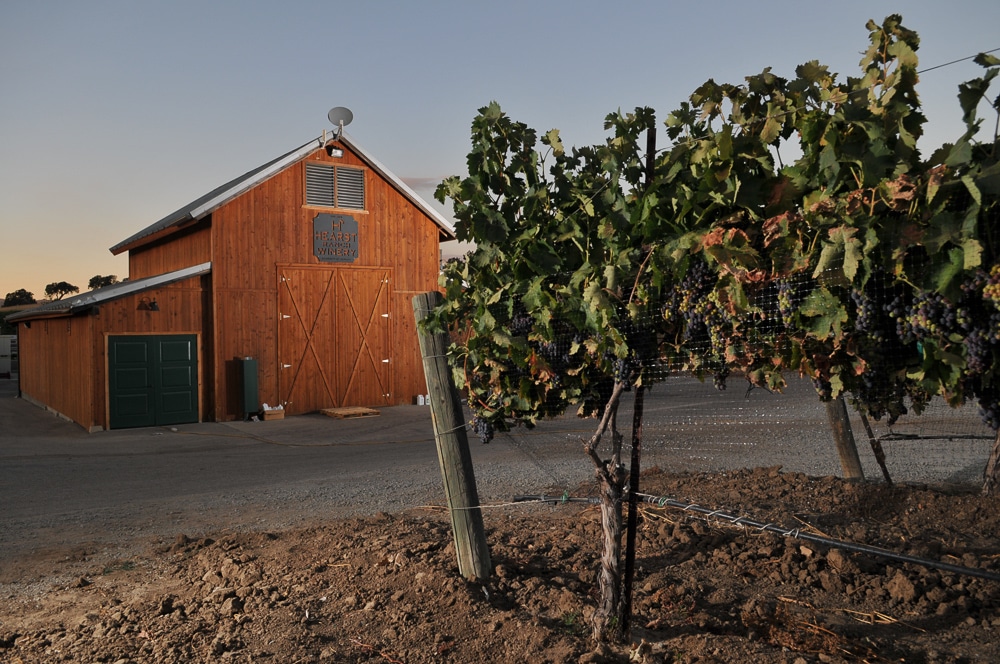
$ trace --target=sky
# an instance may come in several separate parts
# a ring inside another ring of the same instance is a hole
[[[41,300],[47,283],[67,281],[85,291],[93,275],[128,276],[127,256],[112,256],[108,248],[226,182],[322,134],[330,107],[347,106],[354,113],[350,136],[430,202],[437,183],[451,175],[464,175],[471,123],[478,109],[495,100],[509,116],[542,132],[557,127],[567,147],[603,141],[605,115],[649,105],[662,119],[707,79],[736,84],[766,68],[791,79],[798,64],[817,59],[842,77],[859,74],[858,60],[869,43],[865,23],[897,12],[921,36],[920,69],[934,67],[1000,47],[1000,3],[995,0],[904,1],[718,0],[712,3],[656,1],[516,1],[257,0],[4,0],[0,6],[0,296],[24,287]],[[929,120],[921,146],[926,154],[964,131],[956,96],[958,84],[984,71],[969,60],[923,73],[918,90]]]

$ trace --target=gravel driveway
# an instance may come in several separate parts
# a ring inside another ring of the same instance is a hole
[[[429,409],[419,406],[384,407],[378,417],[340,420],[319,415],[294,416],[281,421],[214,423],[89,433],[16,396],[16,381],[0,380],[0,505],[0,559],[79,543],[146,544],[150,538],[233,530],[274,530],[322,519],[443,504],[443,497]],[[642,467],[658,466],[675,471],[722,471],[746,467],[776,466],[813,475],[836,475],[840,472],[825,420],[825,410],[806,381],[793,381],[783,395],[733,386],[723,392],[693,380],[677,378],[655,387],[646,397]],[[592,478],[592,468],[582,452],[582,442],[592,434],[596,422],[568,416],[530,430],[518,429],[485,446],[472,437],[471,445],[480,498],[484,504],[502,503],[519,494],[573,490]],[[896,481],[978,483],[992,441],[973,413],[943,409],[913,420],[921,424],[877,430],[878,435],[894,434],[885,444],[891,473]],[[882,477],[858,422],[854,428],[867,478]],[[618,421],[630,422],[629,403]]]

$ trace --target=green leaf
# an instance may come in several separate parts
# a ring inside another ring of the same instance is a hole
[[[917,68],[918,62],[918,58],[913,48],[904,41],[896,41],[890,45],[887,50],[888,54],[896,58],[901,67]]]
[[[493,315],[489,311],[488,309],[483,309],[480,314],[478,321],[481,329],[488,330],[494,329],[496,325],[496,321]]]
[[[841,264],[843,253],[843,245],[835,243],[824,242],[822,248],[819,259],[811,276],[815,279],[819,278],[822,274],[833,269]]]
[[[807,297],[800,308],[800,314],[808,319],[807,328],[811,335],[820,340],[825,340],[833,336],[840,337],[842,324],[848,320],[846,309],[837,297],[825,288],[816,288]]]
[[[978,206],[982,205],[982,196],[980,191],[974,180],[966,174],[961,177],[961,182],[964,184],[970,195],[976,204]]]
[[[829,69],[826,65],[821,65],[817,60],[813,60],[798,66],[795,71],[796,75],[800,78],[811,83],[819,83],[829,79]]]
[[[849,281],[853,282],[858,271],[858,268],[864,256],[861,243],[857,238],[849,238],[845,244],[843,270],[845,275]]]
[[[971,238],[967,238],[961,244],[964,260],[963,265],[963,269],[967,270],[978,267],[982,264],[982,258],[983,248],[981,244],[978,240]]]
[[[996,197],[1000,195],[1000,161],[993,163],[982,169],[975,179],[975,184],[978,190],[983,194]]]
[[[558,129],[552,129],[543,136],[542,140],[543,144],[549,145],[553,150],[553,154],[558,157],[565,155],[565,150],[560,137],[560,133]]]
[[[964,251],[960,248],[951,248],[947,255],[948,261],[935,271],[935,285],[937,292],[944,294],[955,291],[958,286],[956,279],[962,273],[965,263]]]
[[[981,66],[986,67],[1000,66],[1000,58],[990,53],[979,53],[974,59],[975,63]]]
[[[983,77],[970,80],[960,84],[958,97],[963,113],[963,120],[971,129],[975,121],[977,112],[977,108],[980,102],[984,97],[990,86],[990,82],[997,74],[997,70],[990,70]]]
[[[945,165],[954,168],[963,166],[969,163],[972,157],[972,146],[968,141],[963,140],[951,146],[946,158]]]
[[[773,116],[769,116],[765,121],[760,137],[761,141],[767,144],[773,143],[780,135],[782,127],[781,121],[777,118]]]
[[[950,212],[943,212],[933,216],[929,221],[921,241],[930,254],[936,253],[946,244],[957,238],[961,234],[962,220]]]
[[[501,119],[503,115],[500,105],[495,101],[491,101],[488,106],[479,109],[479,113],[483,116],[486,121],[495,122]]]
[[[836,399],[844,392],[844,383],[839,373],[836,373],[830,376],[831,398]]]

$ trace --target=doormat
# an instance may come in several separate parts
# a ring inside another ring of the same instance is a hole
[[[363,417],[369,417],[381,415],[379,411],[374,409],[362,407],[344,407],[342,408],[331,408],[319,410],[322,414],[331,417],[335,417],[341,419]]]

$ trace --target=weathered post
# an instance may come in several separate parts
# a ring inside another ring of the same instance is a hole
[[[850,423],[845,400],[840,396],[825,403],[828,418],[835,445],[842,467],[845,479],[854,480],[864,480],[864,475]]]
[[[1000,431],[998,431],[995,437],[994,443],[984,471],[984,481],[981,493],[985,496],[992,495],[1000,485]]]
[[[886,465],[886,456],[880,441],[875,435],[867,416],[862,411],[859,415],[868,437],[871,448],[882,472],[887,485],[892,486],[893,482]]]
[[[490,560],[461,403],[447,361],[448,335],[444,333],[428,334],[419,325],[429,312],[444,300],[440,293],[433,291],[413,297],[412,302],[429,398],[439,462],[450,515],[459,569],[464,578],[484,582],[490,578]]]

